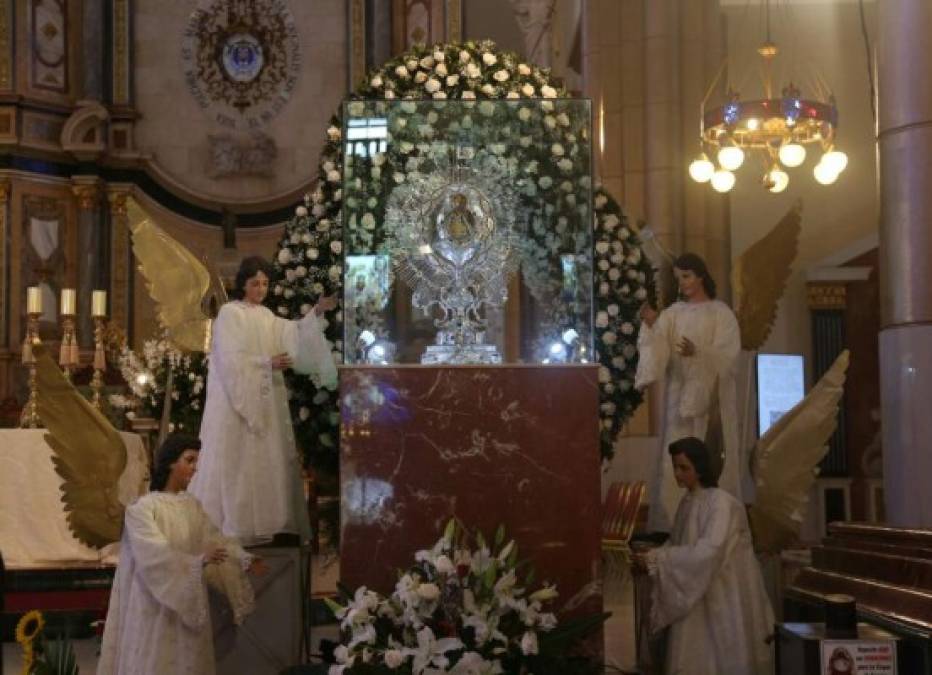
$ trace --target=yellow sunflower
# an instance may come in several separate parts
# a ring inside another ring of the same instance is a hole
[[[23,615],[16,626],[15,634],[15,638],[18,643],[22,645],[30,645],[41,632],[45,626],[45,622],[42,613],[37,610],[32,610]]]

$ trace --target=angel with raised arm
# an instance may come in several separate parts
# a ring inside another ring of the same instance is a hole
[[[290,368],[310,376],[318,387],[335,388],[337,377],[329,343],[324,336],[323,313],[336,307],[336,297],[324,297],[299,322],[279,318],[263,305],[272,271],[270,264],[258,256],[244,259],[236,276],[234,294],[238,299],[223,306],[213,324],[206,402],[199,436],[204,445],[199,468],[190,489],[226,536],[234,537],[246,546],[270,541],[278,533],[291,533],[307,540],[310,530],[301,476],[302,463],[296,448],[283,371]]]
[[[724,452],[719,483],[723,489],[741,501],[744,466],[739,445],[737,396],[735,380],[741,343],[737,320],[728,305],[716,299],[716,286],[703,260],[695,254],[687,253],[676,258],[673,265],[681,299],[660,312],[645,304],[641,311],[642,324],[638,342],[639,360],[635,386],[641,388],[661,380],[666,384],[662,448],[686,436],[705,440],[712,418],[721,418]],[[670,531],[679,495],[671,464],[660,453],[652,486],[648,527],[655,531]]]

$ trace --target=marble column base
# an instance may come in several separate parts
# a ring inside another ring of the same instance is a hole
[[[932,324],[892,327],[881,331],[879,343],[880,359],[884,485],[887,521],[892,525],[904,527],[932,527],[932,418]]]

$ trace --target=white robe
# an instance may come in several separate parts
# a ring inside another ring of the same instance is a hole
[[[671,537],[667,544],[648,553],[648,565],[652,579],[651,631],[656,632],[669,626],[665,674],[672,675],[770,675],[773,670],[771,648],[766,639],[774,632],[774,616],[764,585],[759,565],[754,553],[744,505],[719,488],[699,488],[683,497],[677,512]]]
[[[243,572],[253,559],[236,542],[224,538],[194,497],[186,493],[151,492],[141,498],[126,509],[119,561],[112,589],[97,671],[98,675],[213,675],[215,668],[207,589],[208,583],[228,593],[235,622],[239,623],[254,608],[253,588]],[[224,546],[230,557],[222,564],[203,565],[203,554],[217,546]]]
[[[207,396],[200,432],[202,444],[197,471],[188,490],[200,500],[211,519],[219,525],[225,535],[235,537],[246,546],[269,541],[278,533],[295,533],[306,539],[311,536],[302,479],[302,465],[295,441],[283,372],[271,369],[270,358],[286,352],[292,357],[294,371],[311,375],[315,385],[336,388],[336,370],[329,344],[322,333],[323,323],[312,310],[300,322],[277,318],[268,308],[237,301],[224,304],[214,323],[208,375]]]
[[[656,459],[654,478],[650,487],[649,530],[669,532],[680,492],[675,481],[667,449],[670,443],[690,435],[705,441],[714,389],[717,384],[725,454],[719,485],[740,500],[744,499],[741,486],[747,471],[739,443],[737,399],[735,378],[740,350],[740,331],[735,317],[728,305],[716,300],[696,303],[678,302],[661,312],[653,328],[642,322],[638,343],[639,361],[635,386],[641,388],[657,381],[665,381],[665,400],[661,449]],[[679,356],[675,347],[684,336],[695,344],[695,354],[688,357]]]

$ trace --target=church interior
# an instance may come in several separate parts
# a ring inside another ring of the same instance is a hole
[[[928,0],[0,0],[0,540],[3,673],[552,673],[871,673],[932,674],[932,418],[932,265],[931,163],[932,87],[927,74],[932,5]]]

